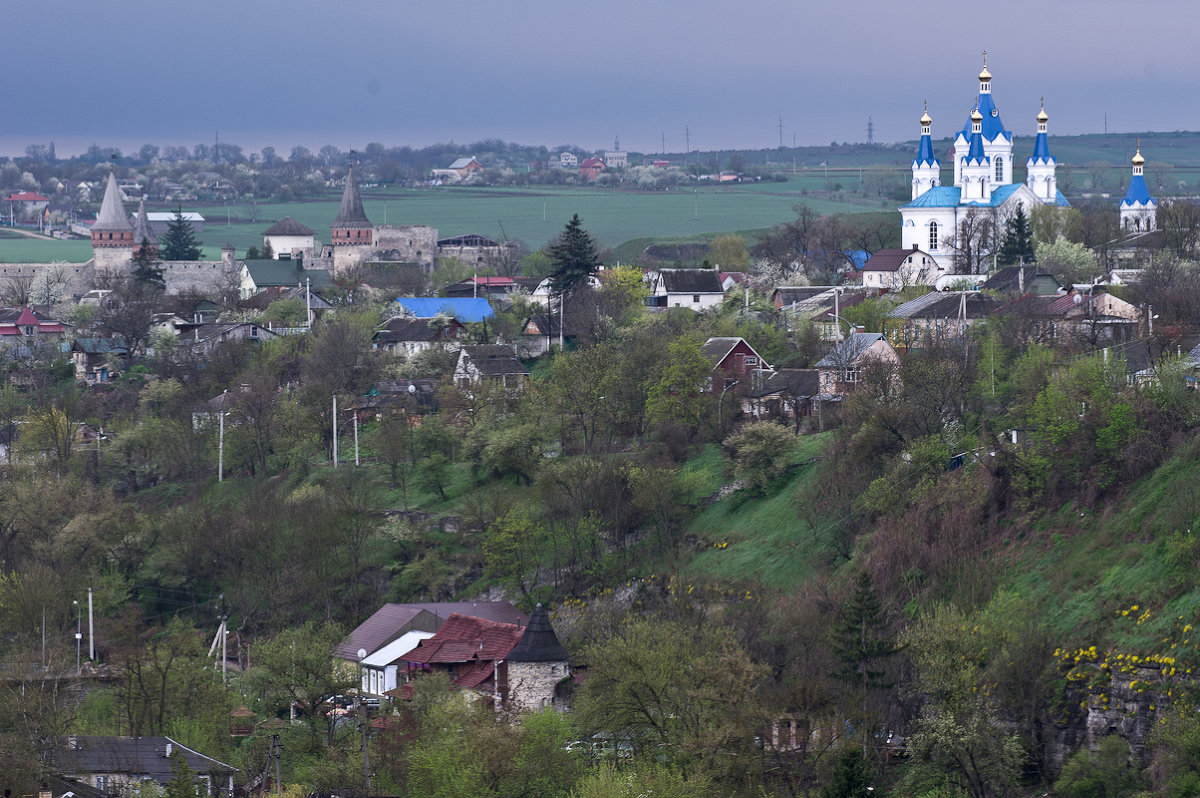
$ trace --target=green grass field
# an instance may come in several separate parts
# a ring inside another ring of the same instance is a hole
[[[764,229],[794,218],[793,206],[803,201],[822,213],[878,211],[882,205],[842,203],[805,196],[818,178],[802,175],[794,182],[695,187],[677,191],[638,192],[585,188],[505,189],[483,188],[375,189],[363,190],[364,208],[374,223],[432,225],[445,237],[474,232],[499,240],[518,239],[535,249],[557,234],[575,212],[582,216],[586,227],[604,247],[614,247],[635,238],[709,237],[720,232]],[[329,240],[329,227],[337,213],[341,194],[331,193],[324,199],[300,202],[186,206],[203,214],[207,223],[201,236],[206,258],[217,259],[222,245],[230,242],[241,256],[250,245],[262,246],[262,232],[274,222],[289,215],[316,231],[318,240]],[[88,241],[46,241],[24,238],[0,238],[0,262],[83,261],[92,255]],[[858,176],[848,172],[840,181],[847,185]]]

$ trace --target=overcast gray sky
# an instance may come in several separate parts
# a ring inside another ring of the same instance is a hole
[[[1103,132],[1106,114],[1109,131],[1200,129],[1196,87],[1198,8],[1191,0],[1015,0],[1000,3],[870,0],[813,3],[802,0],[611,0],[606,4],[515,0],[406,0],[213,0],[187,3],[110,0],[100,3],[6,4],[0,38],[6,75],[0,80],[0,154],[20,154],[27,144],[54,141],[61,156],[95,143],[130,150],[144,143],[192,145],[219,137],[251,151],[269,144],[285,153],[295,144],[360,148],[370,141],[409,146],[496,138],[530,144],[608,148],[619,134],[623,149],[648,152],[684,150],[686,128],[694,150],[777,147],[781,117],[785,145],[864,140],[869,115],[879,142],[915,139],[923,100],[928,100],[936,137],[963,125],[976,91],[981,49],[988,49],[995,99],[1006,125],[1018,135],[1032,135],[1040,96],[1045,95],[1052,133]]]

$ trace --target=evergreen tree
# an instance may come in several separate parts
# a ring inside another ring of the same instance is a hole
[[[152,284],[160,288],[165,288],[165,281],[162,268],[155,256],[150,241],[144,238],[133,258],[134,271],[133,275],[136,280]]]
[[[560,295],[569,295],[581,288],[587,287],[589,278],[599,269],[600,261],[597,245],[592,237],[582,226],[581,218],[575,213],[558,237],[546,248],[553,266],[550,277],[554,292]]]
[[[843,607],[833,633],[832,648],[841,666],[833,676],[846,682],[860,693],[861,704],[859,722],[863,727],[863,754],[865,758],[869,731],[866,727],[868,719],[868,699],[873,690],[887,689],[893,685],[886,677],[885,661],[899,651],[890,634],[881,603],[867,571],[860,571],[853,594]]]
[[[201,247],[190,224],[184,217],[180,206],[177,206],[174,218],[170,221],[162,239],[160,252],[163,260],[172,261],[194,261],[199,260],[201,253]]]
[[[1014,264],[1023,259],[1027,263],[1033,262],[1034,256],[1032,234],[1028,218],[1025,213],[1022,205],[1018,204],[1016,210],[1008,219],[1005,225],[1005,236],[998,257],[999,262],[1004,265]]]
[[[245,260],[255,260],[260,259],[261,255],[259,250],[257,246],[251,245],[247,250],[245,254]]]
[[[197,792],[196,773],[188,764],[182,750],[176,747],[170,756],[172,777],[164,786],[163,794],[165,798],[195,798]]]
[[[845,748],[839,756],[830,782],[822,790],[822,798],[867,798],[871,793],[870,787],[871,777],[869,766],[857,749]]]

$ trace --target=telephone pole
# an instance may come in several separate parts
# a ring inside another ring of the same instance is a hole
[[[778,121],[779,144],[779,148],[783,150],[783,124],[781,116]]]

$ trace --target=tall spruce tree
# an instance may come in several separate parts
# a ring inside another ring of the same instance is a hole
[[[561,296],[568,296],[578,290],[587,286],[589,278],[598,270],[600,263],[598,248],[593,238],[582,226],[582,222],[578,214],[574,214],[558,237],[546,248],[553,266],[550,276],[551,284],[555,293]]]
[[[153,247],[150,241],[144,238],[133,258],[133,277],[140,281],[152,284],[160,288],[165,288],[165,281],[162,268],[155,255]]]
[[[1014,264],[1022,260],[1027,263],[1031,262],[1035,259],[1030,224],[1022,205],[1018,204],[1016,210],[1008,219],[1005,224],[1005,234],[998,257],[1000,263],[1006,265]]]
[[[160,252],[162,259],[168,261],[194,261],[199,260],[201,253],[200,244],[191,225],[183,215],[181,207],[177,206],[175,215],[169,223],[161,241]]]
[[[840,665],[834,676],[844,681],[860,694],[860,715],[858,719],[863,735],[862,757],[866,758],[869,733],[868,704],[872,691],[890,688],[893,683],[887,679],[886,661],[899,651],[890,631],[881,603],[867,572],[862,570],[857,578],[853,594],[843,606],[833,633],[833,651]]]

